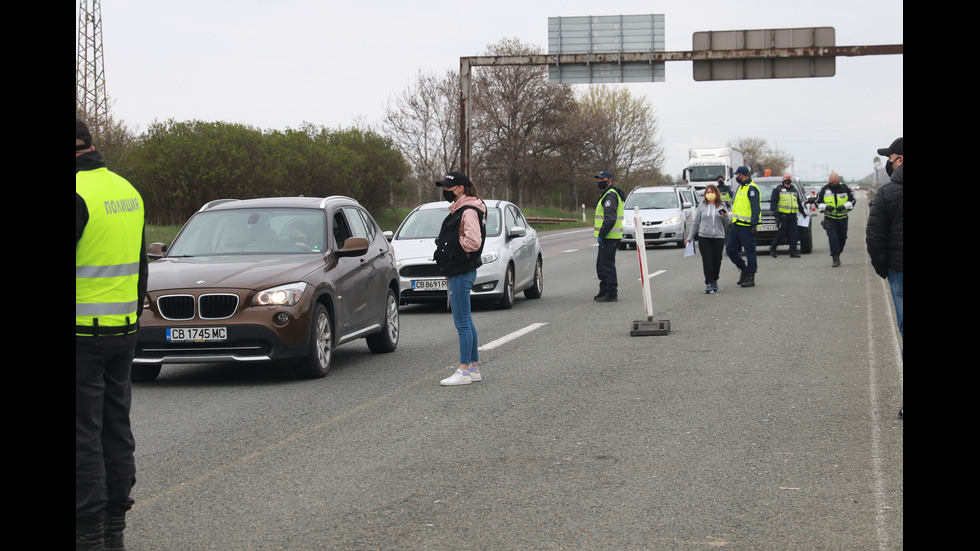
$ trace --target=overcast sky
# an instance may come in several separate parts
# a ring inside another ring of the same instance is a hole
[[[296,128],[305,122],[332,127],[379,125],[386,101],[412,83],[419,70],[437,73],[458,69],[459,57],[484,54],[488,44],[511,37],[547,49],[548,16],[665,14],[666,51],[691,51],[693,33],[703,31],[834,26],[837,46],[903,44],[903,4],[901,0],[747,1],[717,0],[661,1],[501,0],[478,2],[435,0],[362,0],[358,2],[311,0],[103,0],[102,9],[105,78],[114,116],[140,132],[154,121],[194,119],[242,123],[265,129]],[[686,165],[688,148],[721,146],[735,137],[760,137],[794,157],[793,173],[806,180],[822,180],[834,169],[849,181],[870,174],[875,151],[903,133],[903,55],[837,58],[835,77],[741,81],[694,82],[691,62],[667,62],[665,82],[630,85],[631,92],[649,97],[660,123],[660,134],[667,156],[664,171],[677,177]]]

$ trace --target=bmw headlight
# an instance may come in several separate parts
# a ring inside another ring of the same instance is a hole
[[[286,306],[292,306],[298,303],[302,297],[307,287],[306,282],[297,282],[271,288],[258,292],[254,297],[252,301],[252,306],[267,306],[271,305]]]
[[[493,262],[497,259],[499,255],[498,251],[487,252],[485,251],[481,258],[483,264],[488,264]]]

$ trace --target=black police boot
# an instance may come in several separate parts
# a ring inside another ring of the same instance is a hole
[[[740,268],[740,275],[737,281],[736,285],[737,285],[741,286],[744,281],[745,281],[748,274],[745,270]]]
[[[744,288],[755,287],[754,279],[755,273],[747,273],[745,280],[740,286]]]
[[[778,257],[777,256],[776,247],[775,243],[774,243],[770,245],[769,249],[770,255],[774,258]]]
[[[839,267],[841,264],[839,255],[833,255],[832,258],[832,267]]]
[[[104,524],[102,516],[99,516],[76,519],[76,551],[105,551],[104,534]]]
[[[125,551],[124,539],[123,535],[126,525],[125,515],[112,515],[106,514],[104,529],[105,527],[104,538],[106,551]]]

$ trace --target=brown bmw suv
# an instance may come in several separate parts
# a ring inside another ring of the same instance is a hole
[[[335,346],[363,337],[373,353],[394,351],[399,335],[399,284],[391,247],[372,216],[352,198],[334,196],[326,198],[272,198],[241,200],[219,200],[208,203],[188,220],[169,249],[161,243],[151,244],[148,289],[142,314],[132,375],[134,381],[154,381],[164,364],[219,362],[291,361],[299,378],[315,378],[327,375]]]

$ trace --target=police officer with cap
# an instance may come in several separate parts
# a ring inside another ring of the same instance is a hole
[[[749,169],[745,166],[741,166],[736,169],[735,178],[739,185],[735,192],[731,211],[732,221],[726,246],[726,254],[739,270],[740,274],[737,284],[742,287],[754,287],[757,268],[756,245],[756,234],[761,214],[760,197],[760,190],[751,178]],[[742,260],[740,252],[744,247],[747,262]]]
[[[595,176],[601,195],[595,210],[594,225],[594,235],[598,243],[596,270],[599,281],[599,292],[593,299],[598,302],[614,302],[618,300],[618,284],[615,257],[618,246],[623,236],[624,205],[625,199],[624,193],[612,184],[612,175],[607,171],[603,171]]]
[[[732,196],[731,193],[731,188],[725,183],[725,179],[723,175],[719,175],[717,178],[717,186],[721,195],[720,199],[727,205],[731,205]]]

